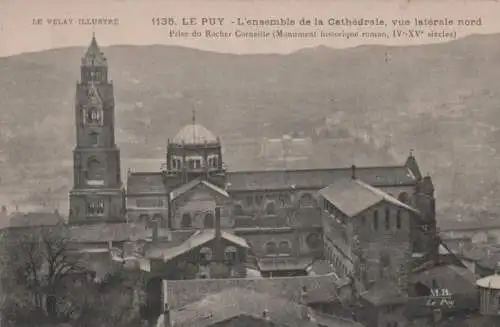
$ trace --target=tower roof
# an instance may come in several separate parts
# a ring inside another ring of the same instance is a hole
[[[203,145],[201,144],[210,143],[208,144],[218,143],[217,137],[211,132],[203,126],[199,124],[193,122],[192,124],[187,125],[182,128],[174,138],[172,142],[176,144]]]
[[[95,37],[95,34],[93,34],[91,42],[85,53],[84,57],[82,59],[82,65],[89,66],[106,66],[107,64],[107,60],[103,53],[101,51]]]

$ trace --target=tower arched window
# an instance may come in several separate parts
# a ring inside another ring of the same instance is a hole
[[[104,200],[102,199],[98,199],[96,200],[90,200],[87,204],[87,215],[92,216],[102,216],[104,213]]]
[[[266,214],[268,215],[272,215],[276,214],[276,211],[274,202],[269,202],[266,206]]]
[[[184,213],[182,216],[181,223],[181,227],[184,228],[188,228],[192,227],[192,222],[191,215],[188,213]]]
[[[93,146],[97,146],[98,144],[98,133],[94,132],[91,132],[89,136],[90,140],[90,144]]]
[[[204,219],[204,228],[209,229],[210,229],[214,228],[214,215],[210,212],[208,213],[206,213]]]
[[[95,107],[91,107],[87,110],[86,121],[89,124],[98,125],[102,124],[102,112],[100,109],[100,108]]]
[[[88,162],[87,167],[87,176],[89,180],[102,180],[104,177],[104,170],[100,162],[95,158],[91,158]]]
[[[273,255],[277,253],[277,248],[276,243],[272,242],[267,242],[265,246],[265,253],[268,255]]]

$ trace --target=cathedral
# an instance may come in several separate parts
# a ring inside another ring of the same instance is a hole
[[[69,224],[73,226],[122,224],[140,225],[147,229],[161,228],[175,235],[188,235],[176,243],[168,245],[161,253],[162,263],[168,262],[197,247],[202,249],[192,264],[209,259],[209,250],[203,243],[218,237],[227,243],[222,258],[235,260],[242,248],[240,263],[250,262],[246,255],[251,253],[255,268],[263,277],[304,276],[311,274],[318,261],[326,264],[328,270],[340,276],[352,276],[358,288],[365,292],[378,287],[394,289],[400,294],[412,294],[409,276],[415,267],[436,259],[439,242],[436,229],[434,187],[430,176],[423,176],[412,152],[402,165],[373,167],[337,167],[326,169],[233,171],[224,164],[222,139],[195,121],[194,113],[192,122],[183,127],[166,145],[166,163],[160,172],[128,172],[125,186],[121,183],[120,151],[115,142],[115,115],[113,85],[108,76],[108,63],[94,36],[81,62],[81,77],[76,86],[75,120],[76,146],[73,152],[74,162],[74,178],[70,198]],[[210,278],[210,274],[194,274],[193,278]],[[150,251],[149,256],[153,259],[157,255]]]

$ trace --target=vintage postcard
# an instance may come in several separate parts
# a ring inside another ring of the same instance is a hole
[[[264,326],[393,327],[500,327],[500,125],[500,4],[496,1],[324,1],[233,1],[225,0],[155,1],[111,0],[61,1],[2,0],[0,6],[0,326],[4,327],[231,327]]]

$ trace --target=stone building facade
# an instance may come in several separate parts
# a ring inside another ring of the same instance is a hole
[[[90,45],[81,62],[81,78],[76,87],[75,119],[76,135],[76,146],[73,152],[74,161],[73,174],[74,178],[73,187],[70,193],[70,206],[69,221],[74,224],[83,223],[110,222],[125,221],[125,200],[120,173],[120,152],[115,142],[115,121],[113,84],[108,78],[108,69],[107,60],[101,52],[94,36]]]

